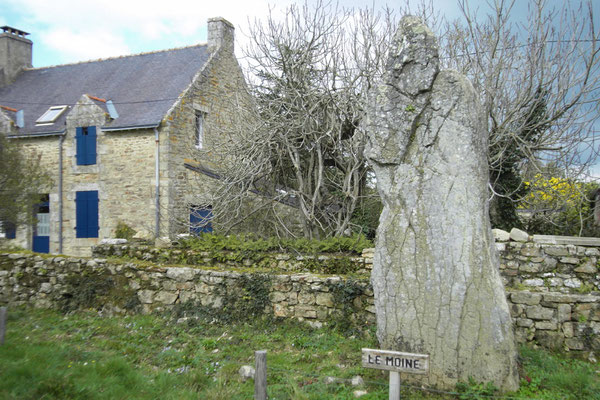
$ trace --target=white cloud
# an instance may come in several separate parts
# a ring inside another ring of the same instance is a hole
[[[303,0],[218,0],[214,1],[190,0],[113,0],[93,1],[71,0],[3,0],[3,18],[10,25],[31,32],[34,43],[34,57],[39,57],[44,65],[93,59],[195,44],[206,40],[206,22],[209,17],[221,16],[232,22],[236,28],[237,48],[243,46],[248,29],[248,20],[265,17],[268,13],[270,2],[275,15],[284,15],[279,13],[292,3],[302,4]],[[387,0],[340,0],[340,6],[383,8]],[[404,1],[392,5],[397,9]],[[444,7],[446,2],[454,0],[440,0]],[[308,0],[312,4],[318,0]]]
[[[48,30],[41,38],[42,44],[52,48],[58,50],[62,53],[62,59],[72,61],[95,59],[130,53],[130,49],[120,36],[107,31],[90,30],[82,32],[76,32],[67,28],[59,27]]]

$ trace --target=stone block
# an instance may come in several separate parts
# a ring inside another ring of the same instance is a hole
[[[582,283],[579,279],[575,278],[570,278],[572,279],[566,279],[564,282],[564,286],[567,287],[576,289],[581,287]]]
[[[312,293],[301,292],[298,296],[298,303],[301,304],[307,305],[311,305],[315,304],[315,295]]]
[[[562,330],[564,334],[565,338],[572,338],[574,335],[574,330],[573,325],[571,322],[567,322],[562,325]]]
[[[527,242],[529,239],[529,235],[525,232],[519,229],[515,228],[513,228],[510,232],[510,239],[513,240],[517,242]]]
[[[527,257],[539,257],[541,254],[540,250],[538,247],[534,247],[530,245],[526,245],[528,246],[523,247],[520,252],[521,255]]]
[[[560,260],[561,263],[566,264],[570,264],[575,265],[579,264],[579,259],[575,257],[561,257]]]
[[[194,285],[192,282],[179,282],[174,286],[176,286],[176,290],[182,290],[186,291],[193,290],[195,286]]]
[[[542,264],[543,271],[551,271],[555,269],[558,263],[558,262],[555,258],[551,257],[544,257]]]
[[[536,287],[540,287],[544,286],[544,280],[539,278],[536,278],[532,279],[527,279],[523,280],[523,285],[527,286]]]
[[[212,286],[209,285],[205,283],[195,284],[195,290],[197,293],[208,294],[212,292]]]
[[[576,301],[576,295],[558,293],[552,292],[554,293],[545,293],[543,294],[543,298],[544,302],[555,303],[572,303]]]
[[[566,346],[571,350],[584,350],[585,348],[584,342],[582,340],[575,338],[569,338],[565,340],[565,342]]]
[[[289,307],[279,304],[273,304],[273,312],[275,317],[281,317],[286,318],[290,316],[291,314]]]
[[[319,305],[330,307],[334,307],[333,295],[329,293],[318,293],[316,296],[316,304]]]
[[[503,230],[499,229],[492,229],[492,233],[495,240],[495,241],[500,242],[506,242],[510,240],[510,234],[507,232]]]
[[[284,301],[287,299],[287,295],[283,293],[279,292],[272,292],[269,297],[271,302],[274,303],[279,303]]]
[[[538,293],[528,292],[511,292],[511,301],[516,304],[536,305],[539,304],[542,298],[542,294]]]
[[[516,325],[520,327],[529,328],[533,326],[534,324],[534,323],[531,319],[523,318],[517,318],[516,321]]]
[[[150,290],[141,290],[137,292],[138,298],[142,304],[152,304],[154,300],[154,291]]]
[[[571,305],[567,304],[559,304],[557,308],[557,316],[558,322],[566,322],[571,320]]]
[[[526,314],[528,318],[536,320],[551,320],[554,314],[554,309],[546,308],[538,305],[536,306],[528,306],[526,309]]]
[[[527,329],[525,328],[519,328],[515,329],[515,339],[517,343],[527,343],[528,341],[528,336],[529,334]]]
[[[179,295],[179,299],[181,303],[185,303],[191,301],[193,301],[197,299],[197,294],[189,291],[181,291]]]
[[[314,307],[303,305],[299,305],[295,307],[295,316],[297,317],[315,319],[317,318],[317,313]]]
[[[156,302],[164,304],[174,304],[178,297],[178,293],[164,290],[157,292],[154,298],[155,302]]]
[[[513,304],[509,307],[511,314],[512,317],[517,317],[521,315],[524,310],[524,306],[520,304]]]
[[[580,273],[593,274],[597,272],[598,270],[595,264],[588,260],[582,265],[574,269],[575,272]]]
[[[526,263],[520,266],[519,270],[522,272],[531,273],[535,273],[540,272],[542,268],[540,264],[538,263]]]
[[[564,342],[564,338],[562,333],[545,330],[536,331],[534,337],[538,344],[546,348],[556,351],[562,350]]]
[[[543,246],[543,251],[546,255],[555,257],[568,256],[569,252],[567,248],[562,246]]]
[[[49,282],[45,282],[41,284],[40,288],[40,292],[45,293],[51,293],[52,291],[52,286]]]
[[[167,268],[166,275],[168,278],[173,279],[179,282],[192,281],[195,275],[196,275],[196,271],[192,268],[186,267],[181,267],[177,268]]]
[[[558,329],[558,325],[556,322],[550,321],[537,321],[536,323],[535,321],[535,326],[536,330],[548,330],[555,331]]]

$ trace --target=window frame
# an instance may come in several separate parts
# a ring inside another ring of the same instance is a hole
[[[50,125],[54,123],[63,113],[67,109],[68,105],[63,105],[59,106],[52,106],[41,115],[36,121],[36,125]]]
[[[195,110],[194,122],[195,144],[195,148],[199,150],[203,149],[205,146],[205,129],[206,117],[207,113],[203,111],[199,110]]]

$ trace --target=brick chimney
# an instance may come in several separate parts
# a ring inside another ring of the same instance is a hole
[[[23,69],[32,67],[32,41],[26,38],[29,33],[7,26],[1,26],[2,32],[0,35],[0,87],[12,83]]]
[[[222,47],[233,53],[234,49],[234,26],[227,20],[221,17],[217,17],[208,19],[208,45],[210,50],[213,51],[220,47]]]

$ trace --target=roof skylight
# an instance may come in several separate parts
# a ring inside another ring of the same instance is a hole
[[[67,107],[68,106],[64,105],[62,106],[53,106],[48,109],[41,117],[36,120],[36,124],[50,124],[54,122],[64,111]]]

